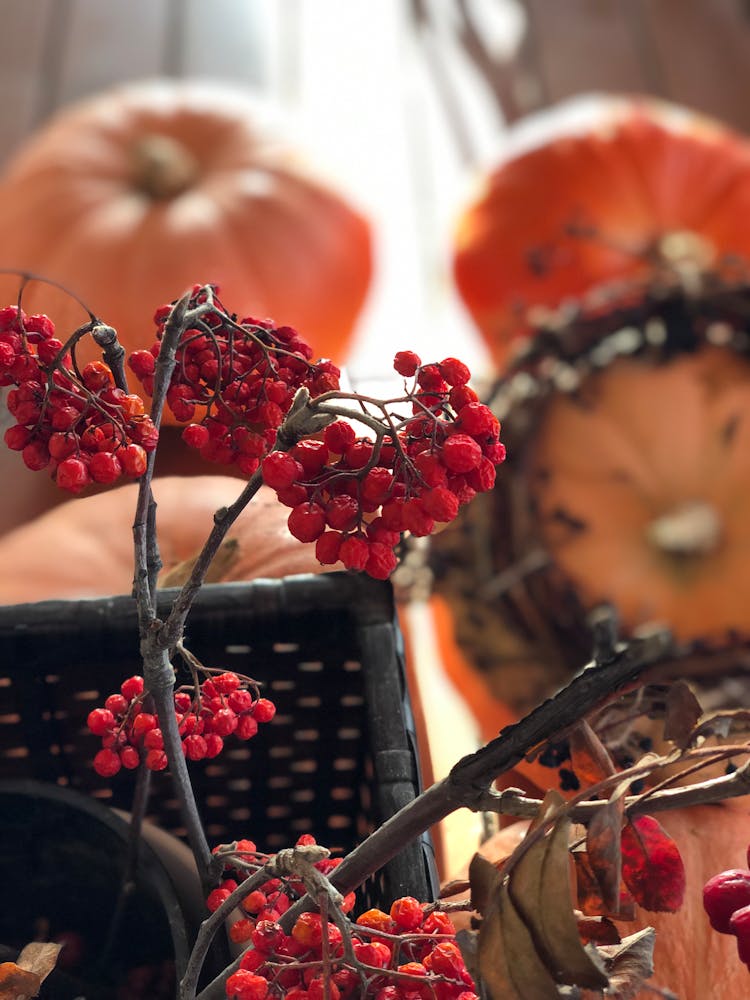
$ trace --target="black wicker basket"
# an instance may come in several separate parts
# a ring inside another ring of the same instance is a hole
[[[207,666],[234,669],[256,678],[278,709],[273,722],[248,743],[230,741],[221,757],[190,765],[196,796],[211,845],[247,836],[268,852],[291,845],[300,833],[310,833],[336,853],[349,851],[379,824],[415,797],[420,787],[419,764],[391,586],[358,575],[336,574],[204,586],[189,617],[185,644]],[[0,779],[34,779],[68,786],[123,810],[131,807],[134,773],[122,771],[112,779],[99,778],[90,763],[101,743],[87,731],[86,716],[129,675],[140,672],[135,607],[132,599],[126,596],[82,601],[60,601],[0,607]],[[432,899],[438,885],[433,849],[428,835],[405,848],[361,893],[361,905],[385,905],[400,894]],[[155,774],[147,818],[173,834],[184,836],[178,806],[167,774]],[[166,591],[159,596],[164,611],[177,591]]]

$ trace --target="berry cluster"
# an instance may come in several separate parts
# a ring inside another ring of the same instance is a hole
[[[222,752],[225,738],[231,735],[246,741],[257,733],[259,724],[270,721],[275,713],[275,706],[270,700],[258,697],[254,682],[231,671],[211,674],[191,690],[181,688],[174,693],[174,706],[184,754],[190,761],[216,757]],[[158,716],[144,708],[147,695],[142,676],[133,676],[124,681],[119,692],[108,696],[103,707],[92,710],[87,719],[89,730],[102,738],[102,749],[94,756],[93,767],[103,777],[113,776],[122,768],[133,769],[139,766],[142,756],[151,771],[165,770],[168,762]]]
[[[80,371],[63,343],[56,337],[53,322],[44,315],[27,315],[15,305],[0,309],[0,387],[13,386],[7,397],[7,406],[16,423],[5,431],[4,440],[11,450],[20,451],[27,467],[36,471],[48,469],[59,487],[76,494],[92,483],[111,484],[122,476],[139,477],[146,471],[147,454],[157,446],[158,431],[145,411],[142,399],[117,387],[110,368],[101,361],[90,362]]]
[[[302,542],[315,542],[317,559],[326,566],[341,561],[347,569],[364,571],[374,578],[386,579],[398,564],[395,549],[405,531],[416,537],[431,535],[439,525],[452,521],[477,492],[489,491],[495,483],[495,466],[505,459],[505,448],[499,440],[500,422],[469,386],[470,369],[452,357],[437,364],[422,365],[418,355],[406,350],[395,355],[394,368],[401,375],[414,380],[401,399],[387,402],[367,401],[379,413],[365,422],[379,429],[374,438],[358,436],[350,422],[340,418],[326,427],[321,439],[304,439],[285,452],[273,451],[262,462],[263,481],[275,490],[281,503],[292,508],[288,520],[289,531]],[[395,411],[400,404],[410,411],[400,415]]]
[[[304,892],[304,886],[296,880],[275,878],[249,893],[240,904],[245,915],[231,925],[229,933],[233,941],[246,946],[239,969],[226,980],[227,997],[237,1000],[280,1000],[346,1000],[356,997],[393,1000],[477,1000],[474,985],[455,940],[455,929],[447,914],[410,896],[394,901],[388,912],[373,908],[360,915],[354,924],[347,924],[346,949],[341,927],[314,911],[302,912],[287,934],[278,920]],[[223,884],[209,895],[207,903],[210,910],[216,910],[245,877],[269,859],[257,853],[254,843],[244,839],[233,845],[229,855],[241,856],[245,862],[242,870],[229,867]],[[326,859],[315,863],[315,867],[327,875],[340,863],[340,859]],[[354,894],[347,895],[340,910],[349,913],[354,905]],[[296,844],[315,844],[314,837],[304,834]]]
[[[712,928],[721,933],[734,935],[737,939],[739,959],[750,968],[750,869],[730,869],[713,876],[705,885],[703,891],[703,903]],[[750,847],[748,853],[748,863],[750,866]]]
[[[313,397],[338,388],[340,371],[331,361],[311,362],[313,351],[296,330],[288,326],[275,327],[269,322],[248,317],[239,320],[227,312],[219,300],[214,286],[195,286],[188,306],[193,324],[182,333],[176,354],[176,363],[167,393],[167,404],[178,421],[190,424],[183,430],[183,440],[206,460],[225,465],[235,465],[243,475],[252,475],[275,441],[277,431],[289,409],[297,390],[305,386]],[[127,362],[149,396],[153,393],[155,365],[171,306],[163,306],[156,311],[157,338],[151,349],[133,352]]]

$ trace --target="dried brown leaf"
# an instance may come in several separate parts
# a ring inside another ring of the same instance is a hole
[[[629,893],[621,887],[619,900],[616,908],[608,912],[604,906],[598,881],[590,865],[587,852],[578,850],[573,853],[576,874],[578,907],[585,916],[600,916],[605,915],[618,920],[635,920],[635,904]]]
[[[22,968],[39,976],[42,983],[55,967],[63,944],[52,942],[31,942],[24,947],[17,960],[17,964]]]
[[[32,942],[23,949],[16,962],[8,962],[0,964],[0,1000],[27,1000],[38,995],[42,983],[55,967],[62,945],[48,942]]]
[[[555,823],[552,829],[522,853],[511,869],[508,881],[508,895],[514,909],[527,928],[539,957],[557,982],[584,987],[603,989],[607,984],[607,977],[580,942],[573,906],[571,871],[569,851],[570,820],[564,814]],[[564,802],[556,792],[549,792],[545,798],[535,824]]]
[[[592,785],[615,773],[616,768],[608,752],[599,738],[591,727],[586,721],[581,721],[570,733],[568,739],[571,757],[571,766],[582,786]]]
[[[588,827],[586,841],[589,865],[595,876],[600,890],[604,911],[611,914],[619,910],[621,879],[621,833],[624,802],[620,799],[616,801],[603,803],[596,811]]]
[[[646,928],[624,938],[619,945],[601,946],[597,949],[604,960],[609,976],[610,985],[607,994],[608,1000],[633,1000],[645,983],[654,973],[653,956],[655,933],[654,928]]]
[[[540,957],[530,933],[511,900],[506,886],[502,883],[495,897],[490,911],[480,927],[478,948],[480,979],[490,996],[491,1000],[528,1000],[531,996],[537,1000],[560,1000],[556,984]]]
[[[691,742],[695,742],[698,737],[713,735],[723,739],[727,738],[733,729],[750,730],[750,709],[728,709],[715,712],[707,717],[691,732]]]
[[[471,903],[474,909],[484,916],[488,913],[494,902],[502,881],[502,877],[493,863],[477,853],[473,857],[469,866],[469,882],[471,890]]]
[[[702,707],[689,685],[684,680],[678,680],[670,686],[666,699],[666,711],[664,725],[664,738],[675,743],[679,747],[683,749],[690,744],[695,726],[703,714]]]
[[[0,1000],[25,1000],[38,995],[41,984],[41,977],[33,972],[24,969],[14,962],[0,963]]]

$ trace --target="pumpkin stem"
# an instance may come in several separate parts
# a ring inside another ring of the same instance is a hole
[[[154,200],[166,200],[176,197],[191,187],[199,173],[199,165],[197,160],[183,144],[168,136],[154,133],[143,137],[133,146],[134,185]]]
[[[646,532],[649,542],[664,553],[677,556],[696,556],[709,554],[718,546],[721,535],[721,524],[718,514],[712,506],[704,501],[689,501],[652,521],[647,527]]]

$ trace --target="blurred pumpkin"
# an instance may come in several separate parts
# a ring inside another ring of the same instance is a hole
[[[545,409],[529,447],[526,473],[542,545],[571,583],[585,608],[611,602],[628,634],[650,621],[667,624],[677,641],[724,640],[732,631],[750,634],[746,594],[750,579],[750,519],[747,515],[747,497],[750,490],[750,360],[717,347],[706,347],[659,366],[623,358],[590,376],[577,394],[556,394]]]
[[[735,938],[712,931],[702,904],[702,887],[711,876],[727,868],[745,866],[750,818],[750,807],[742,800],[731,800],[717,805],[699,806],[659,813],[658,820],[679,847],[686,871],[687,896],[680,910],[675,914],[647,912],[639,908],[634,922],[616,922],[621,935],[626,936],[646,927],[655,928],[654,973],[648,985],[671,991],[682,1000],[705,1000],[710,997],[741,998],[748,993],[748,971],[738,958]],[[523,837],[528,823],[520,821],[505,828],[481,845],[478,852],[493,862],[499,862],[508,857]],[[634,1000],[649,1000],[654,994],[653,990],[645,989],[638,992]],[[453,920],[461,927],[468,926],[468,917],[457,914]],[[454,873],[454,877],[465,878],[470,857],[463,871]]]
[[[675,105],[639,97],[593,97],[572,99],[523,120],[505,135],[506,156],[479,180],[478,189],[459,218],[452,251],[457,288],[500,368],[506,361],[512,342],[529,334],[529,307],[554,307],[603,283],[645,277],[662,261],[706,269],[727,255],[750,255],[750,233],[745,223],[750,207],[750,144],[720,124]]]
[[[717,280],[694,295],[678,283],[655,286],[628,308],[582,310],[566,322],[538,331],[498,385],[494,401],[508,449],[507,467],[491,494],[477,498],[453,525],[430,541],[437,591],[452,607],[458,645],[498,699],[519,713],[530,710],[591,658],[592,642],[589,615],[598,605],[612,605],[625,638],[645,626],[667,627],[690,655],[675,660],[674,672],[704,678],[708,684],[746,670],[750,617],[743,595],[750,584],[750,524],[746,516],[748,432],[750,417],[750,360],[747,356],[750,286],[724,284]]]
[[[319,356],[343,360],[371,278],[371,236],[368,222],[339,193],[313,174],[299,152],[285,139],[267,107],[231,84],[202,81],[157,80],[124,85],[64,109],[28,140],[9,163],[0,182],[0,218],[13,239],[4,241],[0,266],[27,270],[66,286],[103,320],[116,328],[127,351],[149,347],[154,340],[153,313],[158,306],[175,299],[196,282],[219,283],[224,299],[239,313],[297,327]],[[35,282],[23,293],[26,310],[46,312],[69,332],[88,318],[70,296]],[[18,280],[0,281],[3,303],[17,300]]]
[[[138,486],[129,484],[92,496],[72,499],[0,538],[0,565],[13,568],[0,577],[0,603],[12,604],[54,599],[73,599],[130,593],[133,573],[132,527]],[[210,583],[321,572],[312,546],[302,544],[289,534],[286,522],[289,510],[278,503],[275,493],[264,486],[234,523],[212,567]],[[243,486],[239,480],[225,476],[165,477],[154,480],[153,490],[157,503],[157,528],[163,568],[161,578],[163,585],[177,585],[181,565],[195,558],[210,532],[216,510],[237,500]]]

